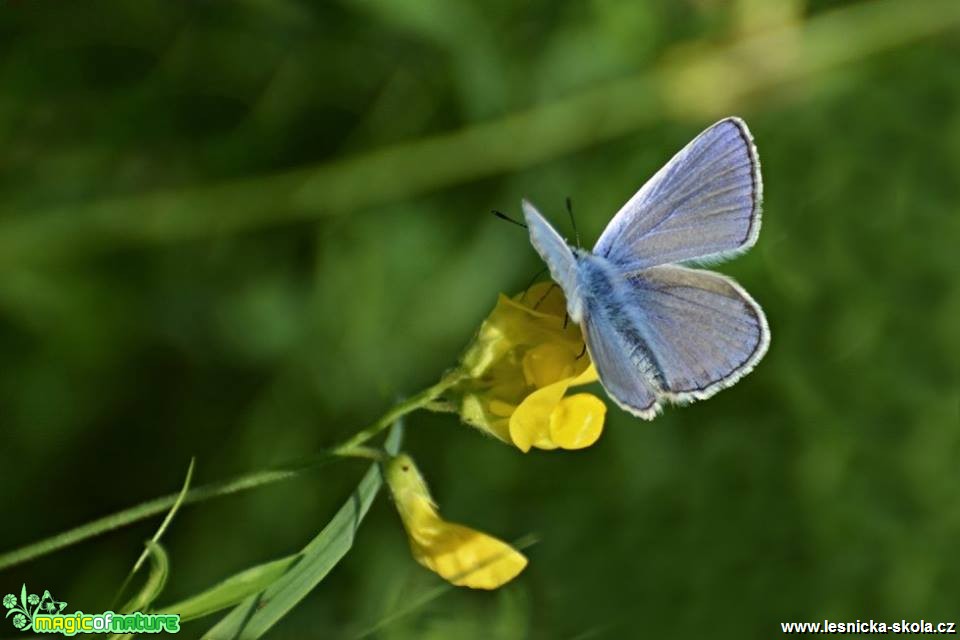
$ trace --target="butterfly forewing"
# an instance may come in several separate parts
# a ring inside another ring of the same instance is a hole
[[[753,246],[759,232],[762,189],[758,158],[751,135],[744,122],[738,118],[727,118],[708,128],[677,154],[636,193],[613,218],[594,248],[593,253],[632,270],[680,261],[718,259]]]
[[[554,281],[560,285],[567,299],[567,306],[571,317],[575,322],[579,322],[581,318],[580,306],[576,293],[577,265],[575,256],[565,241],[531,203],[525,200],[522,205],[532,244],[546,264]]]

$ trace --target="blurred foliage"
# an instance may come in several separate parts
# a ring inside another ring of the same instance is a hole
[[[448,517],[511,539],[533,532],[541,539],[521,580],[492,595],[452,589],[374,631],[379,638],[662,637],[769,637],[787,620],[957,620],[960,519],[960,286],[960,181],[960,6],[954,0],[591,2],[400,0],[72,3],[8,0],[0,5],[0,313],[3,506],[2,550],[178,488],[189,457],[197,455],[197,483],[276,464],[332,443],[434,380],[453,362],[501,291],[516,292],[540,267],[524,233],[488,216],[491,207],[515,212],[526,195],[563,225],[562,198],[572,196],[584,240],[595,239],[611,215],[667,158],[713,120],[733,112],[745,117],[757,139],[765,180],[765,219],[758,247],[719,269],[738,278],[769,314],[773,346],[754,374],[707,402],[671,411],[648,425],[612,409],[604,438],[587,451],[521,453],[455,424],[451,416],[412,415],[406,440]],[[315,535],[358,482],[363,464],[342,462],[295,481],[184,509],[164,538],[171,569],[164,602],[186,597],[245,567],[289,554]],[[344,562],[276,630],[272,637],[353,637],[436,588],[438,580],[413,562],[392,505],[379,499]],[[157,524],[148,522],[0,574],[2,589],[41,584],[84,611],[102,610]]]

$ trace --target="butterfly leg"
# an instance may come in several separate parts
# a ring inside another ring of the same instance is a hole
[[[536,310],[543,302],[546,298],[558,285],[552,282],[548,288],[532,308]]]
[[[586,353],[587,349],[585,341],[582,348],[582,349],[575,359],[578,360],[582,358]]]
[[[546,266],[536,273],[525,286],[523,292],[520,297],[520,301],[523,302],[528,291],[532,286],[547,270]]]

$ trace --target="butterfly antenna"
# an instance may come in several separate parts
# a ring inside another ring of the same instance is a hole
[[[572,202],[570,197],[566,197],[565,202],[567,211],[569,215],[573,229],[578,249],[583,247],[582,246],[580,238],[572,208]]]
[[[522,227],[526,229],[527,225],[497,210],[492,210],[491,213],[496,216],[496,217]]]

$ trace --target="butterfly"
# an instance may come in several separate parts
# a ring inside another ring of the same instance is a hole
[[[602,386],[620,407],[644,419],[653,419],[667,402],[682,404],[709,397],[739,380],[754,368],[769,347],[770,331],[762,309],[742,287],[725,275],[683,265],[687,262],[715,262],[743,253],[755,244],[760,230],[762,187],[758,154],[749,130],[741,118],[728,117],[707,128],[660,169],[614,216],[591,251],[569,245],[529,201],[523,200],[523,210],[532,243],[566,296],[569,319],[579,324]]]

